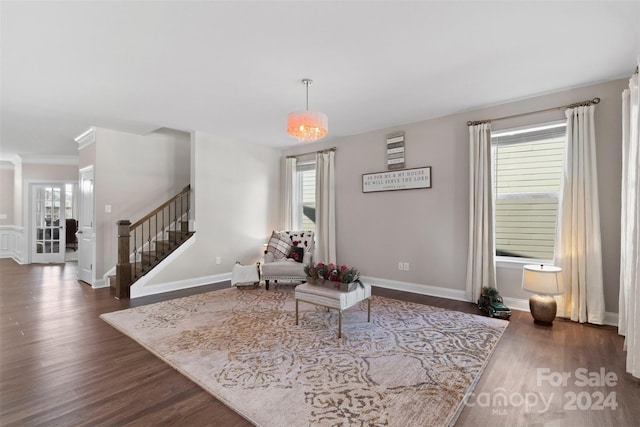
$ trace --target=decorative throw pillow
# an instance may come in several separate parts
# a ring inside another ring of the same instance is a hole
[[[303,261],[304,254],[304,250],[302,247],[294,246],[291,251],[289,257],[297,262],[302,263]]]
[[[283,235],[289,236],[293,246],[298,246],[303,248],[305,252],[309,251],[313,242],[313,231],[285,231]]]
[[[275,259],[280,259],[287,258],[291,252],[292,245],[291,241],[288,237],[282,236],[279,232],[273,231],[267,247],[267,252],[273,253]]]

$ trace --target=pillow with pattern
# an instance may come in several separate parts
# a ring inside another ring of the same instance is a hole
[[[288,237],[282,236],[279,232],[273,231],[267,247],[267,252],[273,253],[275,259],[283,259],[288,257],[291,252],[292,245],[291,241]]]
[[[293,246],[291,252],[288,257],[288,258],[292,259],[297,262],[301,263],[303,262],[304,254],[304,249],[303,247]]]
[[[312,245],[313,241],[313,232],[309,231],[285,231],[283,234],[289,237],[291,241],[293,246],[302,247],[305,252],[309,251]]]

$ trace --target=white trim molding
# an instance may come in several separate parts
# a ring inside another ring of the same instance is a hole
[[[16,154],[11,155],[7,156],[0,155],[0,162],[7,162],[11,163],[14,167],[18,165],[22,164],[22,160],[20,156]]]
[[[96,127],[90,127],[79,135],[74,138],[74,139],[78,145],[78,150],[82,149],[92,144],[96,141]]]

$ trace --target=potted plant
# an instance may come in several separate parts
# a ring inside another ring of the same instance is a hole
[[[307,277],[307,283],[314,285],[329,287],[345,292],[355,290],[357,286],[361,284],[360,279],[360,274],[358,270],[352,267],[345,265],[338,266],[333,263],[326,263],[320,262],[313,265],[305,266],[304,270]]]

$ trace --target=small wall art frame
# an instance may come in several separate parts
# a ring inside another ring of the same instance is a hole
[[[394,170],[403,169],[405,166],[405,139],[404,132],[400,131],[401,132],[396,132],[387,136],[386,141],[387,167],[388,170]]]
[[[362,193],[388,191],[416,189],[431,188],[431,166],[418,168],[362,174]]]

